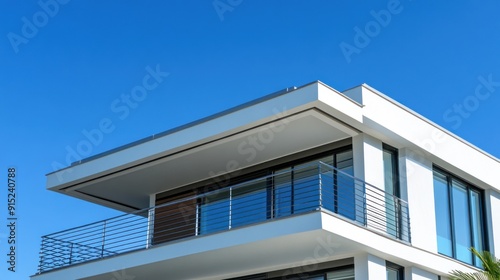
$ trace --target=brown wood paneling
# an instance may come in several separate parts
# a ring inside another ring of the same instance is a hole
[[[156,208],[154,218],[153,244],[157,244],[196,235],[196,199],[192,198],[182,202]],[[171,202],[177,200],[192,197],[196,194],[192,191],[188,191],[164,198],[156,200],[156,206]]]

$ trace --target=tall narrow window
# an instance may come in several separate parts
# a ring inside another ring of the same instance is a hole
[[[472,238],[473,244],[479,244],[484,245],[483,234],[483,228],[482,209],[481,196],[479,192],[475,190],[470,190],[470,202],[471,226],[472,230],[471,231],[473,234]],[[474,263],[477,265],[482,264],[480,259],[474,255]],[[475,247],[480,251],[485,248],[481,247]]]
[[[287,216],[293,213],[293,205],[292,178],[293,174],[291,171],[291,167],[286,168],[275,171],[274,182],[274,217],[280,217]]]
[[[222,230],[226,230],[230,228],[230,222],[231,200],[230,202],[231,194],[231,189],[222,189],[222,190],[215,192],[212,194],[205,197],[200,206],[200,229],[199,227],[200,234],[204,234],[218,231]]]
[[[453,206],[452,213],[454,226],[455,236],[455,252],[456,258],[463,261],[468,263],[472,263],[472,256],[469,249],[472,245],[471,234],[471,230],[469,210],[468,200],[467,189],[464,185],[452,179],[452,199],[451,201]]]
[[[480,191],[469,185],[440,170],[434,170],[434,186],[436,225],[437,232],[438,252],[445,255],[452,257],[464,262],[478,266],[481,265],[480,260],[474,257],[468,248],[473,247],[479,251],[483,251],[485,247],[483,209],[482,195]]]
[[[265,179],[263,180],[259,180],[244,184],[232,190],[231,221],[231,227],[241,226],[266,220],[267,218],[267,183]]]
[[[354,173],[353,164],[353,155],[352,150],[342,152],[334,154],[334,166],[341,172],[335,172],[335,176],[334,189],[336,206],[335,212],[350,219],[355,220],[356,218],[356,203],[355,199],[356,195],[355,183],[353,177]]]
[[[399,216],[401,206],[398,199],[400,196],[399,185],[398,156],[397,149],[384,144],[383,149],[384,182],[384,187],[387,194],[385,198],[386,210],[386,229],[388,234],[399,238],[401,234],[400,230],[402,227],[402,217]]]
[[[331,211],[351,219],[356,219],[356,214],[355,189],[353,176],[353,160],[352,149],[349,147],[334,151],[330,154],[283,168],[274,171],[273,194],[274,203],[273,208],[274,217],[286,216],[291,214],[314,210],[320,206]],[[335,170],[328,166],[336,167],[339,171]],[[321,200],[319,200],[321,193]]]
[[[452,244],[451,221],[450,212],[449,193],[449,189],[447,183],[447,177],[435,171],[434,176],[434,191],[435,209],[436,221],[437,237],[438,249],[439,253],[449,256],[453,256]]]
[[[399,182],[398,159],[398,154],[397,149],[390,146],[383,144],[383,156],[384,174],[385,190],[386,192],[400,198]]]
[[[298,213],[302,212],[311,211],[319,206],[319,180],[318,165],[313,162],[308,162],[303,164],[297,165],[293,167],[293,186],[294,202],[293,207],[294,213]]]

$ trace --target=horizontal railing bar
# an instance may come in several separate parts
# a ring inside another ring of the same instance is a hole
[[[55,268],[143,248],[181,238],[223,231],[272,219],[324,209],[362,224],[367,227],[386,232],[388,236],[409,241],[410,236],[408,208],[406,202],[353,176],[324,163],[317,162],[286,169],[264,176],[219,189],[197,194],[126,214],[51,234],[42,237],[41,256],[39,273]],[[273,202],[269,206],[269,198]]]
[[[46,239],[50,239],[57,240],[57,242],[70,243],[74,244],[78,246],[83,246],[87,247],[95,249],[94,248],[94,247],[83,244],[73,242],[69,241],[65,241],[52,238],[46,237],[44,237],[45,241]],[[46,244],[45,246],[47,246]]]

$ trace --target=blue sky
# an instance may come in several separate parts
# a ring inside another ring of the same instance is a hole
[[[254,0],[96,1],[60,0],[22,1],[0,0],[0,78],[1,110],[0,181],[6,182],[8,167],[17,168],[17,273],[9,272],[5,261],[8,247],[5,226],[0,227],[0,279],[25,279],[36,272],[40,236],[112,216],[117,212],[45,190],[45,175],[79,156],[93,155],[195,120],[281,89],[320,80],[341,91],[365,82],[496,157],[500,157],[500,55],[500,22],[498,18],[500,1],[364,1],[272,1]],[[148,82],[155,85],[135,99],[126,99],[151,71],[156,73],[156,79]],[[0,224],[7,224],[7,185],[0,186]],[[107,131],[89,147],[81,144],[89,133],[103,125]]]

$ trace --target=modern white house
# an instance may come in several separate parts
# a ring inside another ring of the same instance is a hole
[[[320,82],[314,82],[303,86],[289,88],[200,120],[75,163],[66,168],[47,175],[47,189],[123,211],[122,216],[43,236],[38,271],[31,280],[62,279],[117,280],[130,279],[216,280],[225,279],[329,279],[445,279],[450,270],[477,271],[481,265],[468,249],[473,247],[500,255],[500,161],[367,85],[362,85],[340,92]]]

